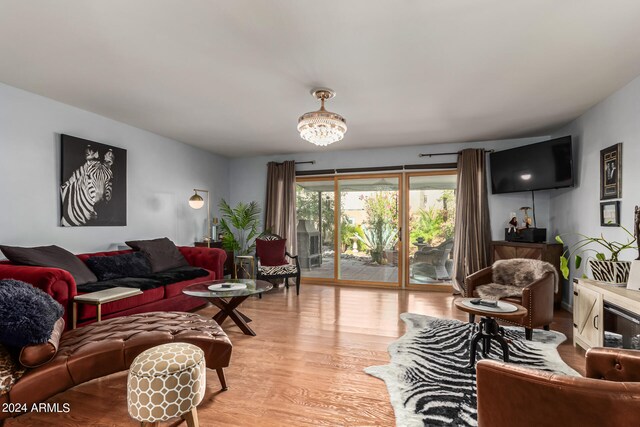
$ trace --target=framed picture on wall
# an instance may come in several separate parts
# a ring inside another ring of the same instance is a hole
[[[61,170],[60,193],[61,210],[60,221],[61,226],[126,226],[127,212],[127,150],[63,134],[61,138]]]
[[[610,202],[600,202],[600,214],[601,226],[620,227],[620,201],[612,201]]]
[[[622,164],[622,142],[604,149],[600,151],[600,199],[603,200],[621,198],[622,178],[622,172],[621,168]]]

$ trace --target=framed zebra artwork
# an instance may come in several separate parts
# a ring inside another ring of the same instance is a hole
[[[61,226],[125,226],[127,217],[126,205],[127,201],[127,150],[83,139],[68,135],[61,134],[61,178],[60,193],[61,209],[60,222]]]

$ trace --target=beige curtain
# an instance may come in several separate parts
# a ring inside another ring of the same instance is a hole
[[[464,294],[464,281],[467,276],[489,265],[490,261],[490,247],[491,235],[486,177],[486,157],[484,149],[465,149],[458,154],[458,169],[456,201],[455,241],[453,256],[454,266],[454,288]]]
[[[297,244],[296,227],[297,223],[295,202],[296,198],[295,165],[295,161],[286,161],[282,163],[269,162],[267,174],[267,188],[266,205],[265,230],[278,235],[287,239],[287,250],[293,255],[297,255]]]

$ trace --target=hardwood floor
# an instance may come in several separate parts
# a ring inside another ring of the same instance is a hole
[[[303,285],[298,298],[293,288],[286,292],[281,288],[273,290],[261,299],[250,298],[239,308],[254,320],[251,325],[258,335],[254,337],[245,335],[228,319],[223,325],[234,345],[231,365],[226,371],[229,390],[221,393],[215,371],[208,371],[206,396],[197,411],[201,426],[393,426],[394,417],[384,382],[366,374],[362,370],[368,366],[388,363],[387,346],[405,332],[405,326],[399,319],[399,313],[411,312],[440,317],[466,320],[466,314],[457,310],[453,304],[454,296],[445,293],[311,285]],[[7,421],[6,426],[138,426],[128,415],[126,404],[126,371],[87,383],[55,396],[48,402],[69,403],[72,410],[66,414],[32,413]],[[563,332],[569,339],[558,348],[561,356],[570,366],[584,374],[584,353],[571,344],[571,314],[560,309],[551,328]],[[198,312],[211,317],[218,310],[210,306]],[[161,426],[187,425],[176,419]]]

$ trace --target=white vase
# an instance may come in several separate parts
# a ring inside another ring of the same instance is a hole
[[[626,284],[628,280],[631,266],[631,261],[603,261],[590,259],[589,264],[593,278],[598,281],[614,284]]]

